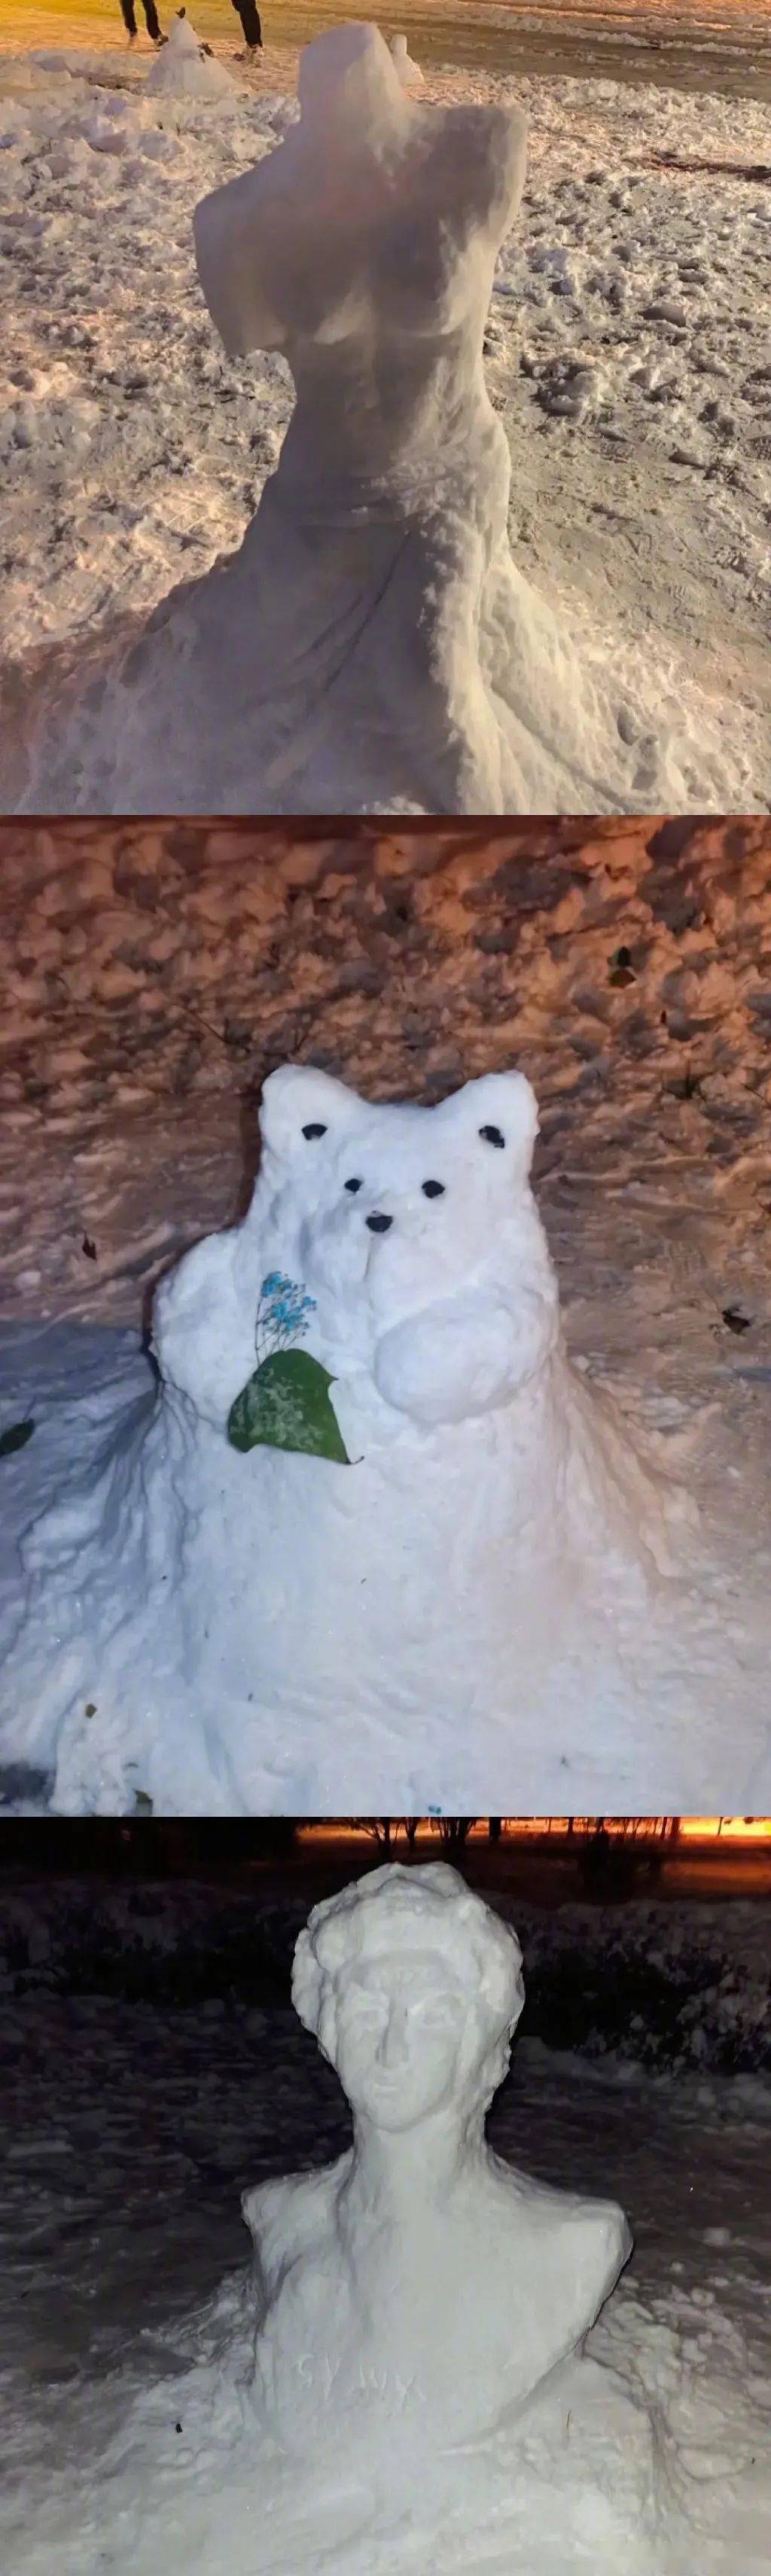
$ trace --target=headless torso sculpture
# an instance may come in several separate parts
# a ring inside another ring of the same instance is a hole
[[[297,399],[279,462],[238,554],[165,603],[124,656],[79,692],[75,713],[53,710],[43,764],[23,803],[113,810],[502,812],[650,808],[656,774],[622,738],[612,690],[596,690],[545,604],[515,570],[507,538],[510,450],[485,384],[482,342],[497,253],[521,203],[526,157],[525,121],[514,106],[429,107],[410,99],[378,29],[345,24],[311,43],[300,60],[300,119],[258,165],[202,202],[194,223],[202,290],[229,355],[279,351],[290,365]]]

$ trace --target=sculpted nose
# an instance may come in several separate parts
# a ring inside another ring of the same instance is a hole
[[[376,1234],[385,1234],[390,1228],[393,1222],[393,1218],[384,1212],[376,1211],[368,1215],[365,1221],[369,1230]]]

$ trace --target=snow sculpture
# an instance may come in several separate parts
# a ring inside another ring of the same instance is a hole
[[[203,45],[185,11],[180,11],[173,20],[166,44],[158,54],[148,73],[145,86],[148,94],[181,97],[204,103],[227,100],[236,105],[238,95],[236,86],[227,72]]]
[[[395,1712],[418,1726],[426,1706],[436,1706],[456,1743],[467,1742],[476,1711],[501,1718],[509,1741],[528,1659],[554,1653],[554,1623],[586,1566],[632,1565],[637,1583],[667,1561],[667,1486],[647,1476],[611,1421],[575,1378],[561,1345],[556,1282],[528,1179],[538,1112],[529,1083],[519,1074],[482,1077],[435,1108],[370,1103],[313,1067],[284,1066],[263,1087],[261,1168],[250,1211],[238,1228],[200,1242],[160,1286],[153,1337],[166,1392],[143,1472],[168,1520],[170,1483],[185,1509],[184,1580],[188,1669],[239,1707],[237,1771],[247,1804],[259,1805],[255,1756],[280,1726],[290,1747],[302,1716],[331,1748],[344,1711],[361,1746],[349,1785],[383,1789],[382,1748],[368,1753],[369,1723],[378,1716],[377,1749],[390,1739]]]
[[[402,34],[397,34],[392,39],[390,49],[397,73],[403,87],[409,91],[421,90],[425,85],[423,73],[408,55],[406,37]]]
[[[299,77],[300,116],[276,149],[202,202],[194,220],[201,287],[229,356],[280,352],[290,367],[297,399],[280,457],[238,553],[171,597],[126,641],[82,653],[40,692],[22,797],[9,788],[17,810],[481,813],[683,809],[690,803],[679,772],[641,756],[630,706],[580,668],[559,621],[514,569],[507,535],[510,449],[484,383],[483,336],[497,253],[518,212],[525,173],[525,122],[514,105],[424,106],[410,101],[387,45],[374,26],[349,24],[329,30],[303,51]]]
[[[258,1183],[244,1222],[197,1244],[159,1285],[152,1329],[162,1385],[106,1443],[100,1471],[50,1510],[30,1541],[39,1583],[27,1603],[27,1647],[43,1668],[35,1741],[54,1736],[58,1803],[122,1805],[133,1781],[160,1806],[188,1812],[425,1812],[431,1802],[464,1813],[479,1805],[481,1753],[489,1803],[510,1800],[512,1758],[533,1779],[566,1777],[565,1704],[582,1714],[570,1761],[586,1772],[612,1727],[614,1765],[636,1724],[634,1623],[649,1622],[663,1572],[673,1569],[681,1495],[638,1456],[622,1422],[571,1368],[562,1343],[556,1281],[528,1178],[538,1115],[529,1082],[517,1073],[481,1077],[435,1107],[368,1103],[326,1073],[297,1064],[274,1072],[264,1086]],[[27,1666],[23,1682],[10,1666],[8,1759],[38,1697]],[[647,1701],[639,1713],[642,1744],[650,1734]]]
[[[353,2146],[331,2167],[259,2185],[244,2195],[243,2209],[257,2249],[258,2316],[252,2401],[259,2421],[298,2460],[336,2441],[339,2458],[409,2485],[411,2470],[432,2484],[432,2462],[504,2427],[511,2433],[544,2397],[552,2433],[580,2408],[594,2366],[577,2355],[632,2250],[630,2233],[620,2208],[545,2187],[496,2158],[485,2141],[485,2113],[505,2073],[524,1998],[519,1942],[452,1868],[435,1864],[406,1869],[388,1864],[315,1907],[296,1946],[292,1992],[296,2011],[338,2073],[354,2118]]]

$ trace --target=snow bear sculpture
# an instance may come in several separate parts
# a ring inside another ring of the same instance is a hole
[[[152,1326],[160,1383],[106,1430],[100,1459],[27,1536],[22,1678],[8,1664],[9,1748],[15,1753],[18,1708],[35,1709],[36,1744],[55,1747],[56,1805],[118,1812],[137,1783],[164,1812],[418,1813],[510,1808],[514,1780],[528,1787],[524,1812],[595,1779],[642,1761],[651,1730],[639,1648],[673,1569],[684,1501],[667,1477],[642,1461],[622,1421],[574,1370],[563,1347],[555,1275],[529,1182],[538,1111],[521,1073],[482,1076],[436,1106],[367,1102],[324,1071],[290,1064],[264,1084],[260,1174],[244,1221],[197,1244],[159,1284]]]
[[[244,2195],[244,2212],[257,2248],[254,2410],[285,2450],[305,2458],[314,2439],[406,2483],[448,2449],[478,2441],[503,2424],[511,2432],[560,2365],[571,2364],[547,2390],[552,2431],[563,2442],[565,2418],[580,2419],[583,2390],[599,2372],[577,2354],[631,2251],[631,2235],[620,2208],[545,2187],[493,2155],[485,2140],[486,2111],[504,2075],[524,1999],[519,1941],[453,1870],[442,1864],[381,1867],[314,1908],[296,1946],[292,1990],[296,2010],[339,2075],[353,2114],[353,2146],[327,2169],[262,2183]]]
[[[195,1246],[159,1288],[153,1337],[165,1392],[143,1467],[144,1486],[184,1509],[184,1544],[175,1582],[186,1620],[185,1669],[218,1705],[231,1705],[230,1754],[244,1803],[260,1811],[276,1736],[290,1764],[310,1738],[329,1804],[369,1813],[389,1778],[412,1790],[418,1810],[476,1778],[475,1721],[499,1726],[502,1765],[510,1784],[510,1746],[536,1717],[545,1667],[553,1674],[576,1610],[585,1619],[594,1585],[610,1628],[615,1575],[641,1599],[667,1555],[667,1486],[645,1471],[613,1421],[573,1374],[561,1342],[556,1281],[528,1179],[538,1116],[531,1086],[519,1073],[482,1077],[436,1107],[367,1103],[328,1074],[300,1065],[280,1068],[264,1084],[260,1176],[244,1223]],[[409,1746],[426,1732],[426,1711],[434,1712],[438,1751],[415,1764]],[[349,1749],[334,1758],[340,1727]]]

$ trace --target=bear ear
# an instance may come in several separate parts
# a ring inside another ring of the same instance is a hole
[[[497,1161],[502,1172],[523,1186],[528,1180],[539,1122],[537,1102],[531,1085],[523,1074],[512,1072],[485,1076],[466,1085],[450,1105],[465,1133],[476,1132],[481,1150]]]
[[[275,1070],[264,1082],[260,1113],[260,1130],[263,1147],[283,1159],[294,1159],[301,1154],[306,1154],[329,1133],[338,1134],[348,1125],[360,1105],[355,1093],[329,1075],[311,1066],[285,1065]]]

